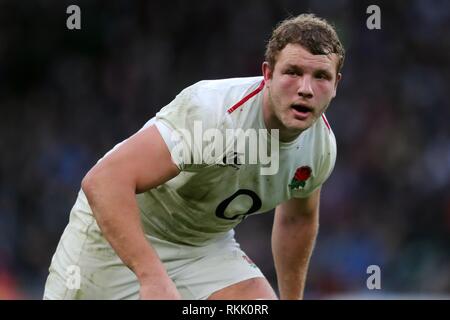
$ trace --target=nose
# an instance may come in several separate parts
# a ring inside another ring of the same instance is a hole
[[[301,97],[309,99],[313,97],[313,92],[312,87],[311,80],[310,76],[306,75],[305,75],[299,79],[298,95]]]

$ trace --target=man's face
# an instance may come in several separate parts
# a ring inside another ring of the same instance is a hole
[[[263,65],[263,72],[267,90],[265,106],[266,110],[265,115],[266,125],[268,121],[270,127],[280,129],[280,137],[284,136],[285,138],[294,137],[310,127],[322,114],[336,94],[337,85],[342,75],[336,73],[338,58],[336,54],[328,55],[313,55],[300,45],[296,44],[288,44],[277,56],[275,66],[272,71],[266,61]]]

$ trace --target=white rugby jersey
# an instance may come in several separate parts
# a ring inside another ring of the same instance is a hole
[[[271,158],[277,157],[279,166],[275,174],[262,174],[261,168],[270,166],[259,162],[255,164],[248,159],[254,151],[247,145],[245,149],[233,148],[233,144],[223,143],[222,152],[212,152],[210,147],[216,145],[210,141],[194,141],[188,151],[181,156],[174,151],[175,146],[186,145],[190,141],[201,123],[203,133],[210,129],[227,136],[225,132],[233,129],[252,130],[266,129],[263,118],[262,106],[264,85],[263,77],[252,77],[201,81],[185,89],[170,103],[159,111],[144,127],[155,124],[172,154],[172,159],[181,171],[179,175],[158,187],[137,195],[143,227],[147,234],[176,243],[195,245],[203,245],[228,234],[240,222],[249,215],[266,212],[274,208],[279,204],[294,197],[306,197],[323,184],[332,172],[336,157],[336,143],[334,135],[324,115],[294,141],[287,143],[280,142],[276,153],[270,153]],[[271,146],[270,134],[256,134],[257,141],[265,145]],[[234,142],[243,140],[242,135],[235,137]],[[178,133],[179,140],[173,140],[174,132]],[[229,157],[229,164],[223,162],[225,156]]]

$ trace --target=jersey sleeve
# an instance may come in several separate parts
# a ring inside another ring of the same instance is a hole
[[[185,89],[176,96],[174,100],[160,110],[155,117],[155,123],[171,154],[173,161],[181,171],[193,168],[207,166],[220,161],[225,153],[224,148],[220,146],[219,141],[226,126],[225,121],[226,116],[222,110],[223,100],[218,92],[212,90],[207,88],[203,88],[199,85],[194,85]]]
[[[293,191],[293,197],[300,198],[305,198],[309,196],[316,190],[324,184],[331,174],[334,168],[336,160],[337,150],[336,142],[335,137],[332,131],[330,130],[329,138],[327,146],[323,151],[317,162],[317,167],[318,169],[316,173],[311,179],[310,183],[304,189],[300,189]]]

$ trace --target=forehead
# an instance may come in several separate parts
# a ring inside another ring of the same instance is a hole
[[[335,53],[328,55],[315,55],[306,50],[305,48],[298,44],[288,44],[279,52],[276,63],[283,67],[289,65],[293,65],[304,68],[317,69],[322,69],[332,71],[336,70],[338,61],[338,57]]]

